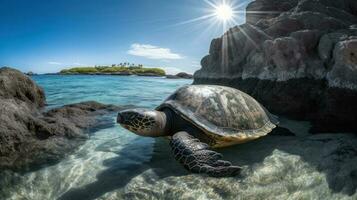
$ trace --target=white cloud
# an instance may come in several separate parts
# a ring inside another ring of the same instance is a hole
[[[178,73],[183,72],[183,70],[175,67],[161,67],[164,71],[165,69],[166,74],[172,75],[176,75]]]
[[[51,61],[49,62],[48,63],[48,64],[53,65],[62,65],[62,63],[58,62]]]
[[[192,67],[199,68],[201,67],[201,63],[197,61],[192,61],[191,63]]]
[[[176,53],[171,52],[171,50],[167,48],[163,48],[147,44],[142,44],[134,43],[136,44],[132,44],[130,49],[127,53],[131,55],[143,57],[150,59],[155,59],[160,60],[158,59],[169,60],[175,60],[184,58],[180,55]]]
[[[72,65],[83,66],[87,65],[83,63],[74,62],[76,63],[72,63]]]

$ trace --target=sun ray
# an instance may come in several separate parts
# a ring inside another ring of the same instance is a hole
[[[252,43],[255,48],[259,48],[259,45],[248,35],[250,34],[247,34],[245,30],[239,26],[236,27],[243,33],[241,34],[244,34],[248,40],[249,41]]]
[[[242,7],[247,3],[245,2],[243,2],[237,5],[231,5],[233,11],[236,10],[240,9]]]
[[[216,5],[210,1],[208,0],[204,0],[204,2],[205,2],[211,6],[213,7],[211,8],[217,8],[217,5]]]
[[[200,32],[199,38],[205,35],[207,38],[207,33],[212,34],[214,37],[222,29],[222,50],[221,54],[222,58],[222,66],[227,66],[228,62],[229,45],[235,41],[228,41],[233,39],[227,34],[224,34],[229,28],[240,24],[238,22],[239,17],[244,17],[242,15],[248,13],[242,9],[247,3],[247,2],[228,0],[212,1],[214,0],[204,0],[204,2],[211,8],[205,11],[209,13],[204,14],[206,15],[183,21],[167,26],[166,28],[185,25],[193,23],[201,24],[201,27],[205,27]],[[238,26],[239,31],[244,35],[252,46],[259,49],[259,46],[255,40],[250,36],[248,31]],[[249,13],[256,14],[275,14],[280,12],[272,11],[250,11]],[[193,32],[192,28],[186,31]],[[212,31],[213,29],[218,32],[213,33]],[[219,27],[219,29],[215,28],[213,27]],[[208,25],[205,25],[206,21]]]
[[[253,14],[279,14],[282,12],[280,11],[237,11],[239,12]]]
[[[173,26],[183,25],[199,21],[207,19],[212,17],[216,15],[214,14],[210,14],[206,15],[192,19],[177,23],[172,25]]]

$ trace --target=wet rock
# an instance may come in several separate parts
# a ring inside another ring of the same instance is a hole
[[[43,90],[38,86],[27,76],[16,70],[8,68],[1,68],[0,73],[0,169],[23,170],[36,168],[43,165],[50,164],[58,161],[85,141],[90,130],[99,126],[114,124],[112,120],[104,122],[104,118],[98,118],[98,116],[108,114],[121,108],[111,105],[105,105],[95,102],[86,102],[77,104],[69,105],[51,110],[43,113],[42,108],[45,104],[45,98]]]
[[[237,88],[253,96],[275,114],[280,114],[297,119],[313,121],[313,131],[332,131],[336,132],[347,131],[357,132],[357,119],[355,113],[357,109],[351,102],[357,102],[357,65],[356,60],[357,50],[356,46],[357,32],[354,24],[357,24],[356,1],[352,0],[344,0],[338,3],[331,0],[317,0],[313,1],[299,0],[286,0],[282,1],[268,0],[257,0],[250,3],[247,8],[247,19],[247,23],[230,29],[222,37],[212,40],[209,52],[201,61],[202,68],[194,73],[194,84],[219,84]]]
[[[333,53],[334,63],[331,70],[328,72],[327,77],[330,86],[335,87],[339,87],[348,88],[352,90],[357,90],[357,35],[353,39],[352,37],[346,40],[338,42],[335,46]]]

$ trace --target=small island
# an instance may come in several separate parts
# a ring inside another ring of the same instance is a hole
[[[175,75],[166,75],[166,78],[171,79],[193,79],[193,75],[192,74],[184,73],[186,72],[181,72]]]
[[[77,67],[66,69],[61,70],[58,74],[65,75],[128,75],[149,76],[165,76],[166,74],[164,70],[160,68],[144,68],[143,65],[135,65],[133,64],[129,65],[125,63],[123,64],[117,64],[119,65],[114,64],[110,66],[105,66],[83,67]]]

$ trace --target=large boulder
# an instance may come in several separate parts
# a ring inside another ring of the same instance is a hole
[[[250,3],[247,8],[247,23],[231,28],[223,36],[212,41],[209,54],[203,58],[201,62],[202,68],[194,74],[194,84],[219,84],[234,87],[246,92],[254,97],[274,113],[297,119],[310,120],[314,125],[311,131],[316,132],[327,131],[331,132],[352,131],[357,132],[357,105],[353,102],[357,102],[357,3],[353,0],[334,1],[330,0],[285,0],[281,1],[271,0],[257,0]]]
[[[77,104],[69,105],[51,110],[47,112],[43,112],[41,108],[45,105],[45,98],[43,90],[38,86],[27,76],[16,70],[8,68],[0,68],[0,170],[6,169],[17,170],[31,169],[56,162],[75,149],[87,138],[90,130],[99,126],[108,126],[113,125],[113,120],[106,120],[97,116],[111,113],[121,108],[111,105],[105,105],[94,102],[86,102]]]
[[[34,83],[30,78],[19,71],[14,69],[4,67],[0,69],[0,98],[5,99],[12,99],[18,102],[23,102],[27,104],[32,107],[41,107],[46,104],[44,90]]]

